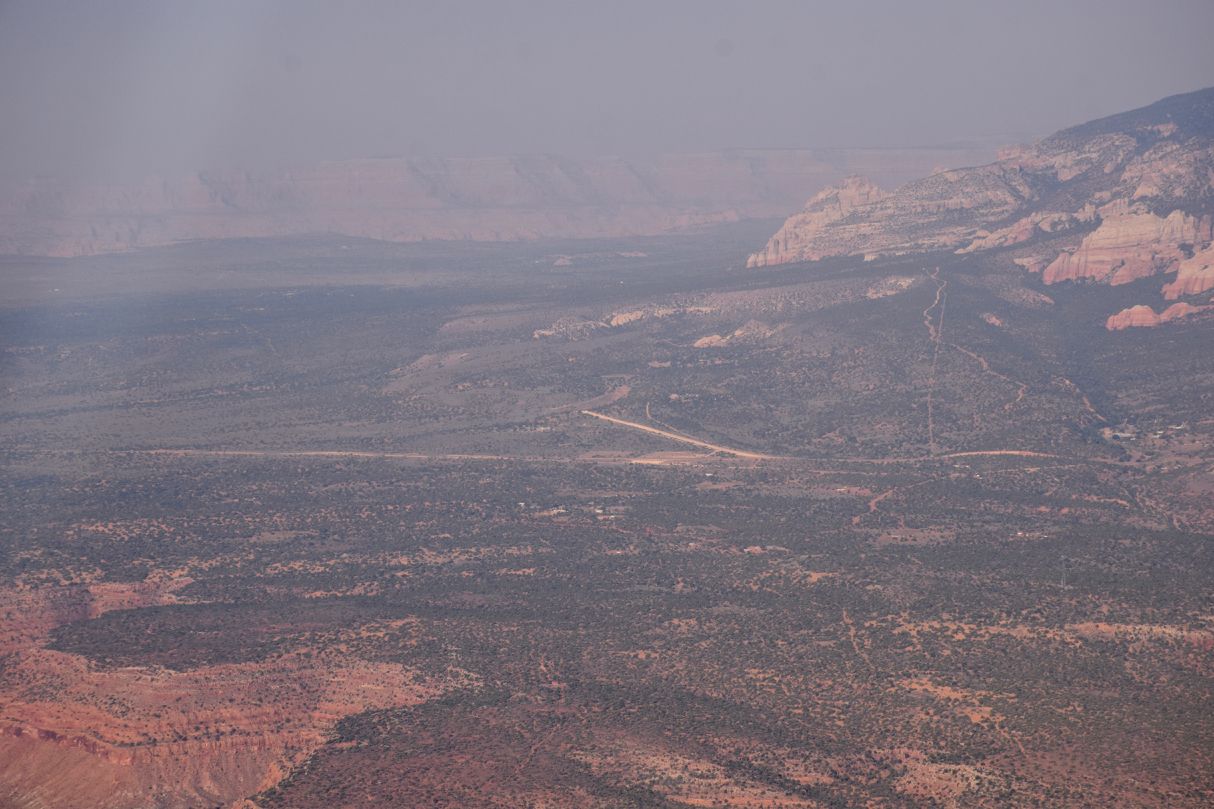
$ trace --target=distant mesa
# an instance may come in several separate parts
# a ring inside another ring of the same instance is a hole
[[[810,191],[826,187],[851,173],[863,173],[895,186],[927,174],[936,164],[966,165],[989,158],[992,152],[984,146],[906,149],[762,149],[667,155],[641,161],[614,157],[575,159],[552,156],[421,159],[387,158],[322,163],[281,172],[212,171],[122,185],[88,185],[58,180],[32,180],[0,188],[0,254],[74,256],[148,248],[189,240],[332,234],[397,242],[428,240],[518,241],[551,238],[614,238],[688,231],[716,224],[781,217]]]

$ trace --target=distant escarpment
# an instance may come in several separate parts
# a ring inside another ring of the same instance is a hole
[[[1169,302],[1210,292],[1214,282],[1214,87],[1058,132],[1031,146],[1004,150],[993,164],[939,172],[887,193],[862,177],[850,177],[837,187],[818,193],[749,259],[748,266],[759,267],[838,256],[876,257],[942,250],[969,253],[1015,247],[1015,262],[1040,274],[1047,285],[1073,280],[1118,285],[1155,275],[1175,275],[1161,290]],[[1127,310],[1109,320],[1109,329],[1135,325],[1153,325],[1183,316],[1146,318],[1144,312]],[[1204,310],[1196,301],[1187,307],[1167,311],[1190,313]]]
[[[902,149],[733,150],[713,153],[672,155],[641,161],[612,157],[573,160],[554,156],[435,159],[380,159],[333,162],[276,173],[204,172],[177,178],[156,178],[128,185],[85,185],[55,180],[28,181],[0,188],[0,254],[75,256],[135,249],[197,239],[272,237],[325,233],[403,242],[429,239],[507,241],[547,238],[592,238],[652,235],[736,220],[779,217],[811,192],[858,171],[895,185],[929,174],[936,167],[966,165],[994,154],[981,145],[959,147]]]

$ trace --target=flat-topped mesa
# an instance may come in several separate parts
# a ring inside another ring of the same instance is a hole
[[[663,234],[745,219],[777,217],[796,206],[808,191],[820,189],[850,173],[863,172],[893,186],[922,175],[942,160],[957,165],[987,159],[986,147],[962,146],[945,149],[739,149],[697,154],[672,154],[635,161],[611,156],[568,159],[553,155],[415,159],[393,158],[339,161],[266,172],[220,171],[136,183],[93,185],[50,179],[0,184],[0,254],[76,256],[165,245],[187,240],[292,236],[321,233],[402,242],[430,239],[500,241],[553,238],[615,238]]]
[[[751,268],[802,260],[814,260],[822,257],[814,248],[815,237],[827,226],[845,219],[852,211],[885,198],[889,194],[865,177],[853,175],[846,178],[838,185],[827,188],[810,198],[801,212],[790,218],[768,243],[764,250],[750,256],[746,265]]]
[[[1041,273],[1046,284],[1080,280],[1116,285],[1159,274],[1177,272],[1177,278],[1163,290],[1169,300],[1214,290],[1214,87],[1162,100],[1147,107],[1063,130],[1033,145],[1003,150],[995,163],[936,173],[887,193],[874,193],[858,179],[817,196],[800,212],[790,217],[763,249],[749,258],[748,267],[758,267],[837,256],[873,257],[940,250],[968,253],[1018,246],[1017,264]],[[1069,232],[1085,233],[1081,243],[1057,241]]]

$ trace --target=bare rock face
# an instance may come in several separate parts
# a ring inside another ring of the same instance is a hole
[[[1100,225],[1085,237],[1077,250],[1060,254],[1043,272],[1043,279],[1047,285],[1063,281],[1087,279],[1118,285],[1174,269],[1185,256],[1184,245],[1209,244],[1214,234],[1211,216],[1196,217],[1177,209],[1162,217],[1152,212],[1144,205],[1118,200],[1100,209]]]
[[[1191,315],[1210,310],[1213,307],[1207,306],[1197,306],[1184,302],[1178,302],[1166,308],[1160,315],[1160,320],[1164,323],[1185,318]]]
[[[753,268],[792,261],[818,259],[824,256],[818,243],[821,234],[831,225],[846,219],[850,213],[858,208],[878,202],[889,195],[865,177],[851,176],[838,185],[824,190],[808,200],[802,212],[790,218],[769,242],[765,250],[750,257],[746,266]]]
[[[384,159],[331,162],[278,173],[208,172],[125,185],[85,185],[44,179],[0,189],[0,254],[76,256],[169,244],[183,240],[257,237],[328,233],[401,242],[431,239],[495,241],[547,238],[592,238],[658,234],[743,219],[777,217],[802,200],[807,189],[820,189],[854,171],[864,171],[895,185],[926,174],[941,161],[960,166],[984,158],[984,148],[861,150],[735,150],[714,153],[669,155],[642,162],[613,157],[573,160],[552,156],[443,159]]]
[[[891,194],[870,194],[867,199],[856,191],[866,187],[862,180],[851,180],[851,186],[840,186],[811,199],[804,210],[790,218],[766,247],[749,258],[748,265],[753,267],[847,255],[861,255],[867,258],[961,247],[989,233],[982,225],[1006,219],[1020,208],[1024,197],[1032,192],[1019,170],[996,162],[983,167],[942,172],[914,182]],[[854,204],[833,204],[836,197]]]
[[[1135,305],[1110,316],[1106,322],[1106,329],[1113,331],[1139,327],[1154,327],[1160,325],[1160,316],[1148,305]]]
[[[1046,284],[1083,280],[1116,285],[1159,274],[1178,273],[1164,291],[1169,300],[1202,293],[1214,287],[1214,88],[1165,99],[1150,106],[1064,130],[1033,145],[1002,150],[996,162],[971,168],[940,172],[884,194],[855,179],[819,195],[793,216],[748,263],[753,267],[847,255],[872,257],[939,250],[969,253],[1021,246],[1015,262],[1042,274]],[[1025,255],[1034,244],[1071,232],[1085,235],[1076,248]],[[1118,322],[1146,316],[1118,314]]]
[[[1214,244],[1208,244],[1205,248],[1182,260],[1178,265],[1176,279],[1162,288],[1166,300],[1175,300],[1180,297],[1201,294],[1214,289]]]
[[[1057,234],[1089,224],[1096,220],[1097,216],[1096,208],[1089,203],[1078,211],[1071,213],[1052,211],[1041,211],[1028,214],[1011,225],[989,232],[981,230],[970,244],[957,250],[958,253],[969,253],[1001,247],[1006,247],[1026,242],[1041,234]],[[1018,262],[1029,261],[1020,258]],[[1043,261],[1036,271],[1040,271]]]
[[[185,670],[138,666],[107,668],[78,655],[47,648],[54,627],[114,610],[178,603],[176,593],[191,581],[186,577],[159,576],[141,584],[97,583],[76,588],[0,587],[0,652],[6,661],[0,675],[0,806],[121,808],[235,806],[245,796],[273,786],[321,744],[340,718],[368,710],[412,706],[476,682],[472,675],[459,671],[434,676],[396,663],[363,660],[339,650],[294,649],[256,661],[205,665]],[[388,622],[393,628],[409,624],[403,620]],[[352,640],[361,630],[348,631]]]
[[[1116,314],[1109,317],[1106,323],[1106,329],[1113,331],[1138,327],[1154,327],[1163,324],[1183,319],[1195,314],[1214,309],[1214,306],[1197,306],[1184,302],[1178,302],[1168,307],[1162,312],[1157,315],[1151,307],[1144,305],[1138,305],[1124,309]]]

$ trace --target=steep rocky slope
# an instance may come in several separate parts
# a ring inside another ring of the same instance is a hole
[[[763,250],[751,256],[747,265],[758,267],[844,255],[882,256],[941,250],[964,253],[1016,247],[1016,263],[1041,274],[1046,285],[1077,280],[1118,285],[1155,275],[1177,274],[1162,290],[1167,301],[1204,295],[1214,286],[1214,87],[1168,98],[1147,107],[1064,130],[1031,146],[1005,150],[993,164],[936,173],[886,194],[863,178],[850,178],[837,188],[817,194],[773,236]],[[1153,319],[1126,312],[1115,322],[1132,325]]]
[[[0,254],[75,256],[161,245],[185,240],[331,233],[401,242],[428,239],[508,240],[650,235],[720,222],[781,216],[810,190],[824,187],[850,173],[862,172],[886,183],[902,183],[928,174],[939,166],[967,165],[990,158],[985,146],[896,149],[738,150],[715,153],[670,155],[646,161],[605,158],[574,160],[551,156],[413,160],[381,159],[327,163],[282,173],[204,172],[177,179],[153,178],[134,185],[82,185],[51,180],[29,181],[0,189]]]
[[[200,666],[185,671],[159,667],[99,667],[81,656],[46,648],[48,636],[59,625],[112,612],[179,603],[174,592],[192,581],[188,576],[155,576],[140,584],[98,583],[70,588],[40,587],[0,587],[0,777],[0,807],[90,806],[118,809],[152,806],[235,806],[242,797],[272,785],[322,743],[338,720],[361,711],[420,704],[468,681],[461,673],[432,676],[398,664],[361,660],[338,649],[292,649],[259,661]],[[341,640],[347,643],[368,633],[409,630],[405,620],[350,629]]]

